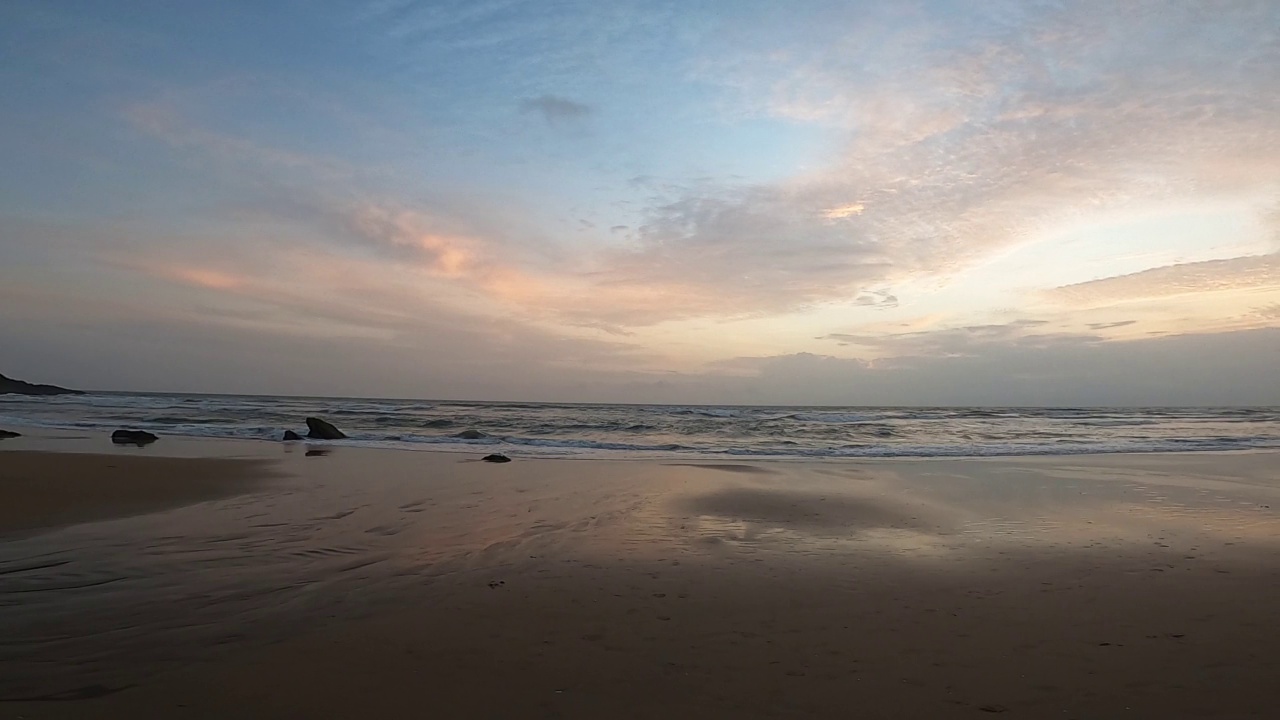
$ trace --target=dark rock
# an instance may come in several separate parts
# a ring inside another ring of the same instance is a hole
[[[20,437],[20,433],[4,430],[0,430],[0,439]]]
[[[283,436],[282,441],[299,441],[303,439],[302,437],[295,432],[291,430],[286,430]]]
[[[34,384],[9,378],[0,373],[0,394],[47,395],[78,394],[84,394],[83,392],[46,384]]]
[[[482,439],[490,437],[484,433],[477,430],[470,429],[457,433],[452,437],[471,440]]]
[[[142,446],[154,442],[159,438],[155,435],[146,431],[134,430],[120,429],[113,432],[111,438],[114,444],[132,444]]]
[[[494,463],[504,463],[511,462],[510,458],[501,454],[490,454],[481,459],[484,461]]]
[[[331,424],[321,419],[313,417],[309,417],[305,419],[309,430],[307,437],[313,439],[333,440],[346,438],[347,436]]]
[[[310,448],[305,453],[305,457],[322,457],[330,454],[331,450],[327,448]]]

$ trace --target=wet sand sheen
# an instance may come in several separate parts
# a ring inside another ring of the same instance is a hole
[[[592,461],[521,461],[497,467],[450,455],[338,448],[323,458],[275,449],[288,480],[256,488],[254,494],[102,526],[91,525],[0,545],[0,568],[34,555],[149,577],[51,595],[57,602],[27,606],[15,623],[3,696],[46,699],[0,703],[0,713],[26,717],[474,717],[946,717],[1249,716],[1270,711],[1270,682],[1280,671],[1273,611],[1280,599],[1277,454],[1096,457],[711,465]],[[9,575],[21,590],[54,587],[65,568]],[[223,613],[207,615],[210,598],[226,596]],[[110,552],[90,550],[107,540],[121,544]],[[49,609],[71,603],[67,616]]]

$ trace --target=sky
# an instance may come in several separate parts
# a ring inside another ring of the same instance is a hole
[[[909,405],[1280,405],[1280,4],[1271,0],[1000,1],[514,0],[311,0],[187,2],[5,0],[0,15],[0,373],[88,389],[584,402]]]

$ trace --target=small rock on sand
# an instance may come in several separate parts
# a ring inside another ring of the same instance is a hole
[[[501,454],[490,454],[481,459],[484,461],[494,463],[504,463],[511,462],[510,458]]]
[[[291,430],[286,430],[283,436],[282,441],[299,441],[304,439],[295,432]]]
[[[20,433],[4,430],[0,430],[0,439],[20,437]]]

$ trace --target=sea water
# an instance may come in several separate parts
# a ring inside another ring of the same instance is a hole
[[[52,397],[0,396],[0,427],[12,425],[106,432],[122,427],[147,430],[158,434],[269,440],[278,441],[287,428],[305,434],[305,417],[317,415],[335,424],[351,438],[339,444],[460,452],[497,452],[532,457],[941,457],[1197,451],[1280,448],[1280,408],[1117,408],[783,407],[572,404],[213,395],[95,393]],[[470,429],[484,434],[480,439],[462,439],[456,435]]]

